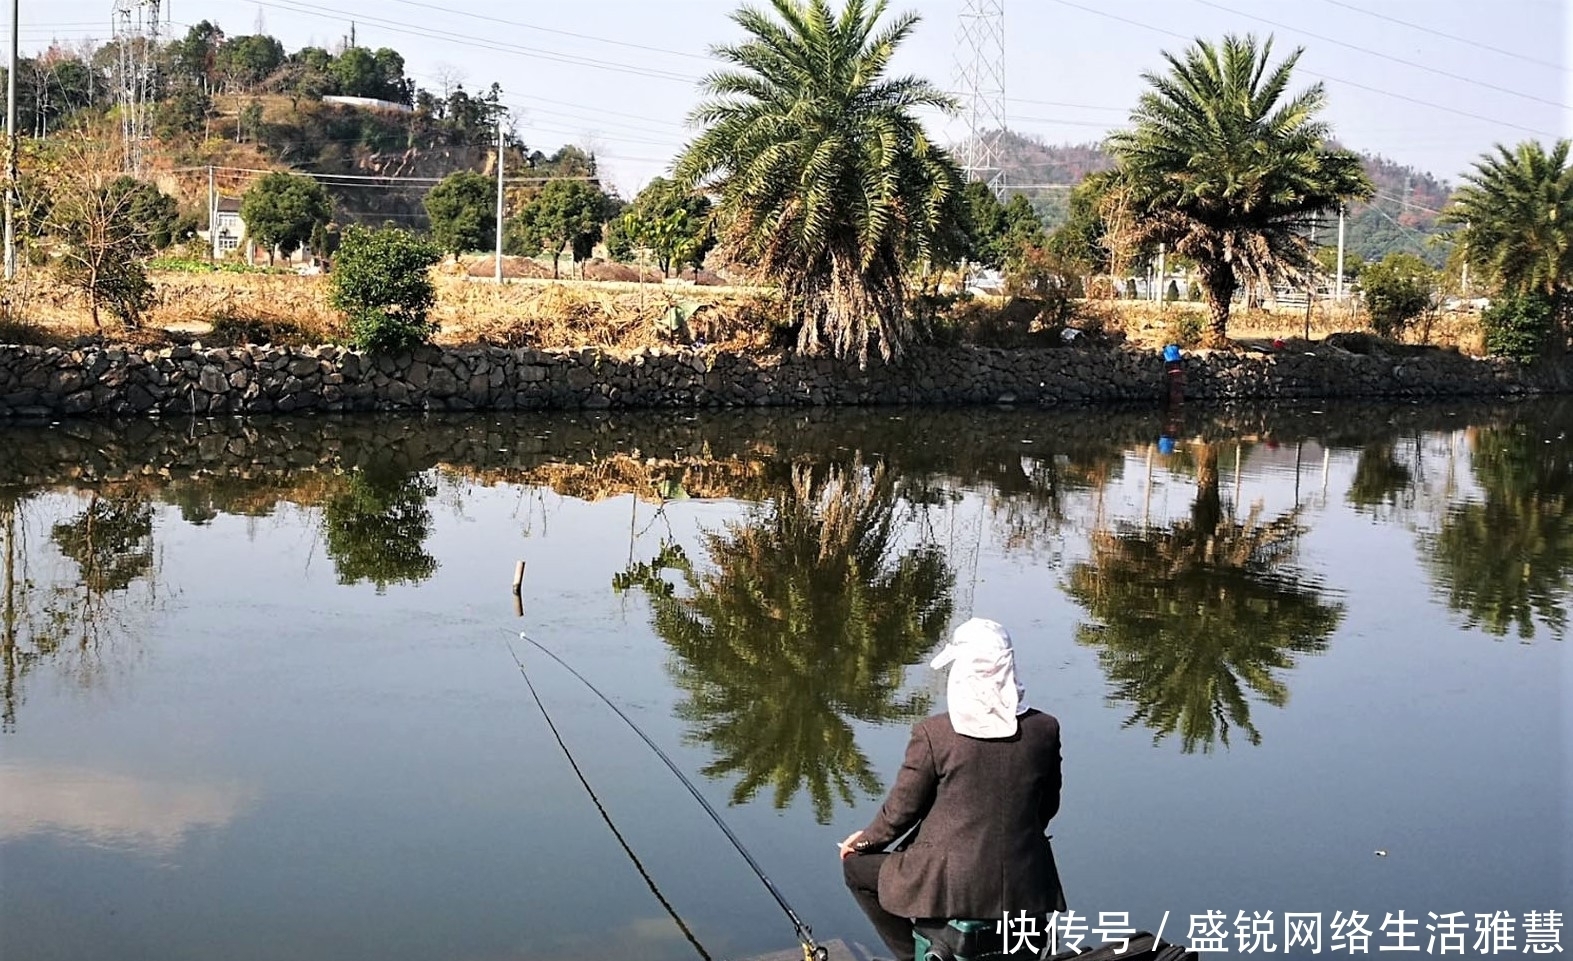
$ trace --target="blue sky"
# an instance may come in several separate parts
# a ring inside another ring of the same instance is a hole
[[[1133,0],[1006,0],[1005,81],[1010,128],[1054,143],[1094,141],[1123,122],[1143,86],[1140,73],[1162,67],[1161,51],[1182,49],[1192,36],[1215,38],[1227,32],[1274,34],[1279,51],[1305,46],[1298,83],[1325,82],[1334,133],[1350,147],[1377,152],[1453,181],[1492,143],[1573,136],[1573,13],[1561,0]],[[524,142],[548,151],[567,141],[595,148],[611,183],[627,195],[664,169],[691,131],[683,124],[697,97],[695,82],[711,65],[706,48],[739,35],[728,16],[734,0],[607,0],[551,3],[490,0],[262,0],[169,0],[176,33],[202,18],[216,21],[230,36],[254,32],[259,22],[291,50],[309,43],[331,47],[354,27],[361,46],[393,46],[405,55],[409,71],[423,87],[439,88],[443,77],[461,76],[469,89],[501,82]],[[924,18],[895,66],[955,89],[960,0],[894,0],[892,10],[913,10]],[[111,0],[22,0],[23,50],[109,35]],[[964,136],[965,124],[934,117],[934,131],[944,141]]]

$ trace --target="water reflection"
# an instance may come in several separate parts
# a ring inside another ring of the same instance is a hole
[[[1414,502],[1415,475],[1408,466],[1398,459],[1396,438],[1383,438],[1364,445],[1360,450],[1353,479],[1347,494],[1347,500],[1358,509],[1382,516],[1387,511],[1412,507]]]
[[[81,507],[54,521],[59,504],[45,505],[40,494],[0,488],[0,651],[4,684],[0,694],[0,729],[14,730],[27,675],[44,662],[59,660],[80,685],[91,685],[103,670],[107,635],[134,635],[129,619],[150,610],[157,600],[157,566],[153,538],[153,507],[138,489],[119,487],[103,493],[89,492]],[[29,543],[47,523],[48,541],[59,558],[70,562],[70,570],[50,566],[44,552]],[[145,591],[131,591],[140,582]]]
[[[1160,528],[1123,523],[1093,531],[1090,559],[1071,568],[1067,589],[1094,620],[1078,628],[1077,641],[1094,648],[1110,685],[1110,699],[1131,706],[1127,725],[1142,723],[1153,731],[1155,742],[1178,732],[1184,753],[1210,750],[1216,741],[1228,745],[1231,725],[1244,731],[1253,745],[1261,741],[1251,717],[1251,694],[1278,708],[1289,701],[1283,673],[1293,666],[1296,655],[1321,652],[1342,617],[1342,607],[1324,601],[1315,582],[1295,573],[1291,567],[1303,529],[1297,511],[1266,519],[1259,504],[1238,521],[1225,507],[1218,476],[1218,443],[1195,444],[1196,491],[1188,519]]]
[[[61,833],[102,846],[125,848],[154,856],[172,853],[194,832],[226,827],[255,800],[255,792],[235,783],[205,783],[150,779],[88,769],[35,762],[0,765],[0,842],[41,833]]]
[[[438,568],[438,561],[423,546],[431,533],[432,516],[426,502],[436,493],[436,485],[424,474],[403,471],[387,463],[353,473],[341,488],[328,496],[321,511],[326,551],[335,567],[340,585],[372,582],[380,593],[393,584],[417,584],[431,577]]]
[[[936,644],[950,617],[953,577],[940,550],[930,545],[899,548],[899,500],[888,471],[854,463],[818,469],[793,465],[767,506],[752,508],[744,519],[703,537],[709,564],[701,571],[680,550],[668,549],[652,563],[631,568],[615,586],[643,588],[652,605],[654,629],[673,651],[670,674],[685,696],[678,713],[689,723],[690,741],[709,745],[716,757],[703,771],[714,779],[736,778],[732,803],[745,803],[770,786],[777,809],[806,792],[819,823],[829,823],[836,801],[849,805],[883,790],[849,722],[908,722],[929,710],[926,692],[903,693],[905,668]],[[681,579],[680,591],[659,578],[660,569],[674,569]]]
[[[1573,575],[1573,473],[1564,418],[1533,419],[1474,432],[1472,451],[1473,475],[1484,496],[1449,509],[1436,533],[1422,539],[1424,559],[1449,607],[1463,615],[1467,624],[1499,637],[1512,632],[1525,641],[1535,637],[1537,621],[1559,639],[1564,638],[1568,622],[1567,599]]]

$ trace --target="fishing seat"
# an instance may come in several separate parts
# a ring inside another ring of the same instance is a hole
[[[1003,934],[998,920],[934,919],[921,919],[914,924],[914,937],[916,944],[916,961],[981,961],[986,958],[1003,958]]]
[[[1030,954],[1004,955],[1004,935],[998,920],[918,920],[914,927],[917,961],[996,961],[1007,958],[1038,958],[1044,956]],[[1095,946],[1062,951],[1047,957],[1047,961],[1197,961],[1198,954],[1181,945],[1170,944],[1146,932],[1135,932],[1126,943],[1111,941]]]

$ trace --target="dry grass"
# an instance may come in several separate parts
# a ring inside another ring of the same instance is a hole
[[[1159,303],[1127,300],[1087,300],[1078,305],[1078,317],[1097,320],[1110,330],[1123,330],[1128,342],[1142,347],[1154,347],[1171,342],[1185,342],[1181,330],[1199,321],[1204,328],[1209,320],[1205,305],[1192,302]],[[1305,339],[1308,331],[1310,341],[1325,339],[1329,334],[1369,330],[1369,318],[1351,301],[1343,305],[1314,303],[1308,323],[1305,308],[1272,310],[1236,310],[1231,313],[1229,336],[1238,340]],[[1441,313],[1418,321],[1403,339],[1408,343],[1455,347],[1469,355],[1483,354],[1483,337],[1477,312]]]
[[[691,338],[736,351],[758,350],[769,346],[785,317],[771,289],[617,280],[553,280],[535,275],[550,270],[529,258],[505,258],[506,284],[487,283],[492,265],[488,257],[456,262],[449,260],[436,268],[438,343],[567,348],[590,346],[622,351],[671,345]],[[141,332],[113,332],[117,339],[148,345],[195,337],[216,343],[267,342],[303,344],[342,342],[348,334],[340,315],[329,307],[327,280],[319,275],[153,273],[156,300]],[[94,333],[84,294],[59,284],[47,270],[32,269],[0,293],[0,342],[62,343]],[[1141,348],[1181,341],[1206,326],[1205,306],[1189,302],[1162,304],[1122,300],[1088,300],[1075,303],[1075,325],[1099,330]],[[974,342],[1010,339],[1033,343],[1040,323],[1007,317],[1009,301],[987,306],[963,300],[950,319],[964,339]],[[1483,339],[1477,313],[1455,313],[1422,318],[1405,340],[1454,347],[1470,355],[1482,353]],[[1302,310],[1237,310],[1231,318],[1230,335],[1239,340],[1297,339],[1306,336],[1306,315]],[[1309,322],[1312,341],[1333,333],[1368,329],[1366,318],[1351,306],[1315,305]],[[668,324],[673,307],[689,314],[682,333]]]
[[[468,276],[468,267],[448,261],[433,273],[439,299],[432,315],[439,325],[437,343],[566,348],[590,346],[627,350],[670,345],[691,336],[712,344],[745,350],[764,346],[779,315],[769,290],[611,281],[556,281],[524,276],[499,286]],[[139,332],[110,328],[116,339],[149,345],[196,337],[210,343],[274,342],[311,345],[344,341],[348,333],[340,315],[329,306],[327,279],[321,276],[214,273],[154,272],[155,302]],[[59,342],[94,334],[84,294],[58,284],[46,270],[32,270],[4,292],[0,320],[10,320],[4,341]],[[662,320],[675,305],[689,312],[685,333],[675,332]]]

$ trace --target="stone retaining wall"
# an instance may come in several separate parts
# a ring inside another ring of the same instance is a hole
[[[368,356],[338,347],[297,348],[269,346],[211,348],[195,345],[143,351],[119,347],[55,348],[0,346],[0,417],[108,414],[243,414],[299,411],[668,408],[735,406],[1018,403],[1071,404],[1155,400],[1166,391],[1162,362],[1156,354],[1119,350],[950,348],[921,350],[899,366],[872,365],[866,370],[825,358],[743,356],[689,349],[618,355],[595,349],[564,351],[492,348],[443,349],[427,347],[397,355]],[[1504,361],[1480,361],[1443,351],[1401,358],[1359,355],[1324,346],[1317,354],[1202,353],[1186,360],[1187,398],[1202,400],[1359,397],[1498,396],[1573,390],[1573,365],[1523,366]]]

